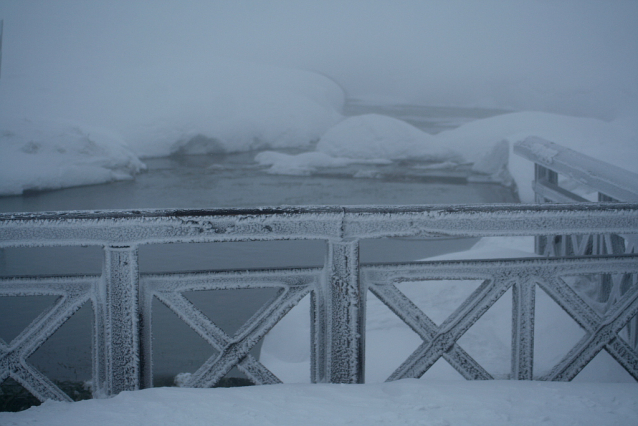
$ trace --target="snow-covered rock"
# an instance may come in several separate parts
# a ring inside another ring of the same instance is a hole
[[[206,58],[178,64],[165,57],[164,61],[148,67],[89,66],[81,69],[70,68],[62,72],[44,72],[38,68],[26,68],[19,74],[3,75],[0,100],[0,116],[2,176],[0,195],[18,194],[27,189],[51,189],[106,182],[131,177],[144,167],[138,158],[177,155],[220,153],[295,147],[310,148],[325,131],[343,118],[340,113],[345,99],[343,90],[329,78],[310,72],[249,63],[222,58]]]
[[[375,159],[382,158],[392,160],[415,158],[427,161],[443,161],[460,156],[455,152],[450,150],[440,144],[434,136],[428,134],[401,120],[377,114],[367,114],[347,118],[327,131],[321,138],[316,148],[319,151],[335,157],[340,157],[364,159]]]
[[[146,167],[126,145],[120,136],[104,129],[67,121],[51,120],[4,119],[1,126],[0,139],[0,195],[11,195],[20,194],[27,190],[44,190],[130,179]]]
[[[531,184],[534,178],[534,163],[511,152],[514,144],[531,136],[541,137],[576,151],[633,172],[638,172],[638,127],[626,117],[613,122],[606,122],[598,119],[566,116],[540,112],[519,112],[505,114],[471,122],[452,130],[430,135],[398,119],[375,114],[369,114],[347,118],[327,131],[316,146],[317,153],[295,155],[278,155],[274,161],[274,154],[268,154],[269,163],[264,162],[264,156],[256,159],[262,164],[272,164],[269,173],[294,174],[309,174],[322,167],[333,167],[348,164],[353,160],[394,161],[409,159],[438,162],[430,165],[414,167],[436,169],[454,168],[463,163],[472,163],[472,172],[477,175],[487,175],[490,181],[499,182],[508,186],[516,183],[521,202],[535,202]],[[377,176],[370,172],[369,177]]]

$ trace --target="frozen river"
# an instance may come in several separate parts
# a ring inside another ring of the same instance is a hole
[[[313,176],[271,175],[253,161],[255,153],[147,159],[148,171],[138,176],[135,180],[0,198],[0,212],[73,210],[274,206],[283,205],[438,204],[516,202],[512,190],[496,185],[465,182],[457,176],[412,175],[385,169],[382,178],[354,179],[349,169],[326,172]],[[141,246],[140,251],[140,272],[181,271],[189,270],[318,266],[323,264],[325,244],[317,241],[283,241],[275,242],[155,245]],[[53,379],[81,381],[89,380],[91,375],[91,307],[87,304],[76,314],[48,341],[30,357],[30,361]],[[154,374],[162,384],[179,372],[192,372],[215,352],[162,304],[156,303],[154,307]],[[66,249],[7,249],[0,253],[0,276],[18,275],[100,273],[102,253],[99,247],[79,247]],[[345,113],[351,115],[373,112],[400,118],[430,133],[446,130],[475,119],[503,113],[495,110],[408,106],[379,106],[350,102]],[[223,329],[232,334],[271,294],[265,290],[240,290],[186,294],[188,298]],[[447,252],[465,250],[475,243],[474,239],[423,240],[409,239],[361,241],[361,261],[365,263],[414,260]],[[0,298],[0,337],[9,342],[43,309],[54,301],[53,297]]]

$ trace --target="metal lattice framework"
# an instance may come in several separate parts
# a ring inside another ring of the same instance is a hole
[[[535,178],[532,184],[536,203],[575,203],[588,202],[585,198],[566,188],[560,176],[589,190],[594,191],[599,202],[638,202],[638,175],[538,137],[530,137],[514,145],[514,152],[535,163]],[[572,235],[558,234],[551,237],[540,236],[536,237],[535,250],[540,255],[549,257],[564,256],[585,256],[631,254],[638,252],[638,235],[600,234],[593,233],[589,235]],[[598,311],[603,314],[612,308],[638,278],[635,274],[631,275],[606,274],[598,277],[597,282],[592,282],[591,277],[582,277],[582,282],[589,281],[594,287],[595,296],[585,295],[598,307]],[[627,337],[633,347],[638,349],[638,316],[627,327]]]
[[[301,208],[79,212],[0,214],[0,247],[70,246],[91,245],[104,248],[103,272],[100,276],[40,277],[12,277],[0,279],[0,296],[57,294],[61,299],[8,344],[2,342],[0,357],[0,380],[12,377],[40,399],[68,400],[67,396],[28,362],[28,357],[78,309],[91,299],[95,316],[93,370],[94,396],[103,397],[152,385],[151,300],[158,298],[220,353],[205,362],[190,378],[189,386],[212,386],[235,365],[256,383],[278,383],[278,379],[248,352],[304,295],[311,294],[311,375],[313,382],[364,383],[365,309],[368,288],[420,335],[424,343],[389,379],[420,376],[438,357],[443,357],[467,378],[490,379],[490,375],[457,344],[459,337],[509,288],[514,288],[513,379],[532,379],[534,290],[538,284],[584,328],[587,335],[544,380],[569,380],[601,350],[605,349],[636,378],[638,374],[638,354],[618,336],[618,331],[637,313],[636,282],[609,313],[598,315],[560,277],[588,273],[617,274],[638,272],[637,254],[547,259],[491,260],[385,265],[359,265],[359,241],[363,239],[411,236],[426,238],[530,235],[534,236],[608,234],[631,234],[638,229],[638,204],[620,204],[360,207],[311,207]],[[137,251],[141,244],[282,240],[326,240],[326,259],[323,268],[164,274],[140,275]],[[277,287],[277,295],[230,337],[182,296],[185,291]],[[444,279],[483,279],[480,288],[440,326],[435,325],[393,286],[396,281]]]
[[[493,379],[490,375],[456,343],[460,338],[508,289],[512,288],[512,371],[510,377],[521,380],[571,380],[604,348],[638,381],[638,352],[617,335],[638,312],[638,286],[636,282],[613,309],[601,317],[561,278],[567,275],[638,273],[638,265],[635,258],[617,257],[590,258],[586,263],[579,259],[526,259],[483,261],[457,261],[364,267],[363,273],[371,291],[422,338],[423,342],[388,379],[420,378],[441,356],[466,379]],[[546,377],[533,376],[534,325],[535,297],[536,286],[540,287],[584,329],[587,334],[580,341]],[[450,280],[484,280],[481,284],[454,313],[438,326],[396,287],[395,283],[406,281]]]

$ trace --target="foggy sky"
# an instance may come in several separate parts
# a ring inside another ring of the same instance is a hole
[[[520,110],[535,110],[612,118],[638,102],[638,1],[478,0],[448,1],[264,1],[18,0],[1,0],[0,19],[4,19],[4,31],[1,87],[24,75],[47,77],[72,73],[90,73],[110,67],[137,68],[160,66],[165,59],[186,65],[211,61],[220,56],[316,71],[334,78],[352,97],[437,105],[502,107]]]

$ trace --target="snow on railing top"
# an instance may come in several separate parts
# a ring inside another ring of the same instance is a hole
[[[518,204],[435,206],[289,207],[250,209],[164,210],[26,213],[0,213],[0,247],[21,246],[94,245],[134,245],[154,243],[279,240],[302,239],[357,239],[414,236],[430,237],[453,236],[479,237],[484,236],[548,235],[558,232],[573,234],[589,234],[593,228],[602,233],[633,233],[638,227],[637,204],[612,203],[603,205],[590,204],[572,205],[522,205]]]
[[[569,177],[606,195],[620,201],[629,202],[638,202],[638,175],[618,167],[580,153],[546,140],[536,137],[529,137],[523,141],[516,143],[514,147],[515,153],[537,164]]]

